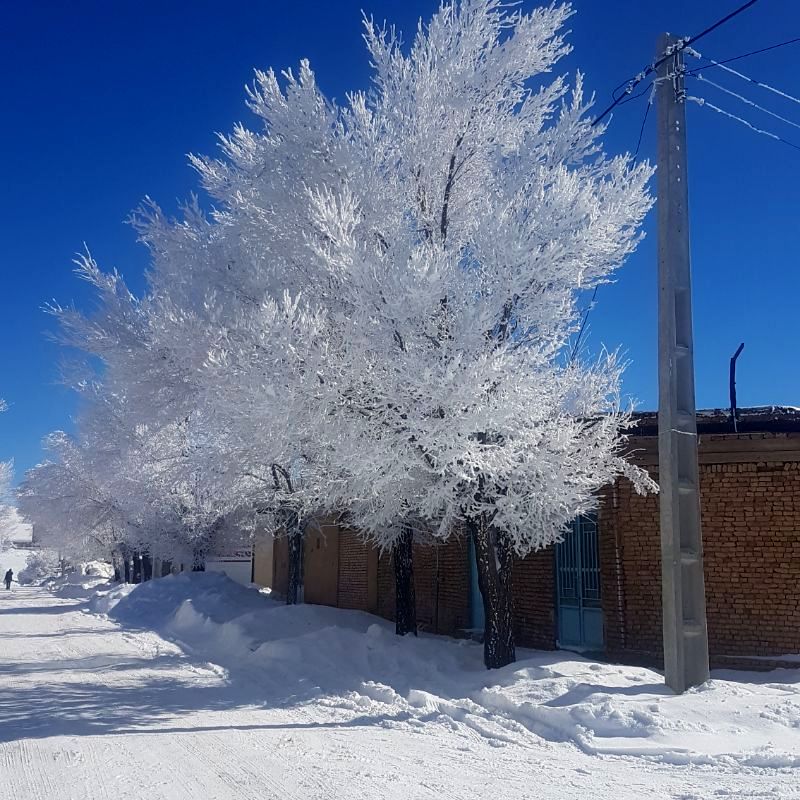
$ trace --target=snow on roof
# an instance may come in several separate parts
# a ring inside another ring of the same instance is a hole
[[[774,405],[737,408],[738,433],[765,432],[800,432],[800,407]],[[697,410],[697,421],[698,431],[702,433],[734,433],[729,407]],[[658,416],[657,411],[643,411],[634,413],[635,424],[634,435],[653,435],[657,432]]]

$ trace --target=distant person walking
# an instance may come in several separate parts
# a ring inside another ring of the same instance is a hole
[[[13,577],[13,569],[8,569],[6,573],[4,578],[6,590],[10,590],[11,585]]]

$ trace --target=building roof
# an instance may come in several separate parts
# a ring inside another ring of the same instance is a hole
[[[791,406],[757,406],[737,409],[738,422],[737,433],[796,432],[800,432],[800,408]],[[735,433],[731,419],[730,409],[702,409],[697,412],[697,426],[699,434],[710,434]],[[658,432],[658,414],[654,411],[634,412],[635,427],[631,429],[630,434],[636,436],[655,436]]]

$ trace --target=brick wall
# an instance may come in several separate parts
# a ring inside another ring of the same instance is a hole
[[[779,659],[757,661],[747,660],[800,652],[800,433],[700,436],[701,502],[711,665],[770,667],[781,664]],[[602,598],[608,656],[624,661],[660,664],[662,656],[661,581],[658,496],[638,496],[630,483],[623,479],[602,491],[598,515]],[[469,625],[469,564],[466,538],[455,537],[438,548],[438,619],[436,613],[436,559],[433,547],[415,544],[414,563],[418,620],[422,629],[456,636]],[[515,630],[518,645],[546,649],[556,646],[554,551],[552,547],[514,562]],[[365,548],[354,538],[346,544],[342,537],[340,593],[349,607],[363,608],[366,581]],[[379,557],[373,552],[375,577],[374,610],[387,619],[394,619],[394,576],[390,553]],[[658,481],[655,436],[635,442],[642,450],[640,460]],[[769,461],[770,447],[776,455]]]
[[[355,532],[340,527],[339,538],[339,570],[338,607],[347,609],[368,610],[368,597],[369,593],[368,558],[370,547],[357,536]]]
[[[701,505],[710,657],[713,665],[759,666],[759,661],[748,661],[747,656],[767,657],[800,652],[800,460],[756,461],[750,446],[753,440],[761,447],[770,441],[790,452],[789,444],[800,445],[800,436],[760,434],[756,436],[725,436],[701,437],[700,452]],[[615,658],[662,662],[660,547],[658,497],[638,497],[627,479],[604,491],[599,516],[603,599],[608,654]],[[654,478],[659,480],[653,464],[649,465]]]
[[[715,655],[749,655],[766,656],[800,652],[800,484],[800,462],[770,463],[756,463],[709,465],[703,469],[701,477],[703,518],[704,560],[710,652]]]
[[[516,645],[523,647],[529,647],[541,649],[554,649],[556,640],[554,548],[552,546],[521,559],[515,559],[513,569],[514,619]]]
[[[377,583],[377,614],[385,619],[395,621],[395,587],[393,567],[390,552],[384,552],[379,554],[378,560]]]
[[[441,545],[414,544],[414,581],[418,624],[420,630],[449,635],[458,635],[469,623],[469,571],[467,542],[463,537],[454,536]],[[390,552],[380,555],[377,566],[377,614],[393,621],[395,613],[395,590],[394,573]],[[438,554],[438,582],[437,577],[437,550]]]
[[[439,549],[439,565],[438,632],[452,634],[460,631],[469,626],[470,619],[469,610],[469,550],[466,538],[454,537]]]
[[[606,650],[610,656],[633,660],[651,661],[662,654],[661,565],[658,499],[656,495],[639,496],[627,479],[621,479],[602,493],[598,517],[601,579],[601,596],[605,626]],[[653,471],[654,480],[658,479],[657,472]]]
[[[458,536],[439,546],[438,623],[435,616],[436,600],[436,548],[418,544],[414,545],[414,567],[417,614],[420,629],[456,636],[469,626],[470,617],[469,600],[469,550],[466,538]],[[514,565],[514,612],[515,634],[518,646],[551,649],[555,647],[554,583],[553,547],[521,559],[516,559]],[[394,574],[390,554],[386,553],[380,557],[378,564],[378,614],[389,620],[394,620],[395,602]]]

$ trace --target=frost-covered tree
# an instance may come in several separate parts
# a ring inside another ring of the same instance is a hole
[[[440,540],[465,533],[473,539],[486,614],[485,661],[491,668],[514,660],[511,589],[513,559],[558,540],[573,517],[593,506],[596,489],[624,472],[641,491],[654,485],[619,456],[629,415],[618,400],[621,365],[613,354],[590,364],[564,355],[579,322],[580,294],[608,280],[637,245],[639,226],[651,203],[646,187],[652,170],[625,157],[605,158],[600,148],[601,125],[591,126],[579,74],[570,90],[565,77],[548,77],[569,48],[561,32],[570,7],[552,6],[525,13],[495,0],[446,1],[406,50],[394,31],[367,21],[365,36],[374,70],[374,86],[338,107],[323,96],[306,61],[296,74],[257,73],[248,104],[264,125],[257,133],[240,126],[223,141],[220,159],[192,158],[216,210],[207,216],[193,200],[176,222],[149,202],[134,220],[152,258],[147,295],[135,299],[115,273],[102,273],[87,256],[79,270],[98,290],[99,311],[92,316],[56,308],[68,344],[103,362],[100,374],[73,382],[93,394],[79,444],[89,466],[86,492],[115,508],[114,535],[144,548],[175,537],[202,551],[229,515],[271,514],[297,548],[302,518],[316,512],[339,512],[381,548],[393,550],[398,590],[398,631],[414,630],[411,555],[416,530]]]
[[[11,531],[15,524],[16,520],[15,508],[11,505],[11,483],[13,479],[13,461],[4,462],[0,461],[0,552],[11,547]],[[0,413],[7,410],[7,403],[0,397]]]
[[[48,577],[57,575],[62,567],[62,563],[59,558],[57,552],[49,549],[41,548],[30,553],[26,560],[26,565],[19,573],[17,577],[19,583],[23,585],[36,584]]]
[[[492,0],[444,3],[428,26],[420,28],[407,54],[394,32],[366,22],[366,38],[375,71],[373,92],[352,97],[336,134],[347,142],[347,163],[331,183],[306,190],[314,224],[303,240],[309,245],[303,269],[325,277],[310,283],[328,287],[331,330],[316,392],[318,429],[343,474],[342,499],[350,504],[351,520],[383,546],[398,540],[412,520],[421,520],[440,539],[464,527],[474,541],[486,617],[485,661],[492,668],[514,660],[511,589],[513,559],[557,541],[572,518],[593,506],[596,490],[623,472],[643,491],[653,483],[618,455],[629,416],[619,403],[620,364],[612,354],[588,365],[564,357],[579,320],[579,294],[609,279],[637,245],[639,226],[651,203],[646,187],[652,169],[625,156],[607,159],[599,148],[602,126],[591,126],[579,74],[570,93],[564,78],[542,81],[569,49],[559,32],[571,9],[555,5],[525,14]]]
[[[13,478],[13,461],[0,461],[0,506],[8,501],[10,492],[11,482]],[[7,411],[7,403],[0,397],[0,413]]]

